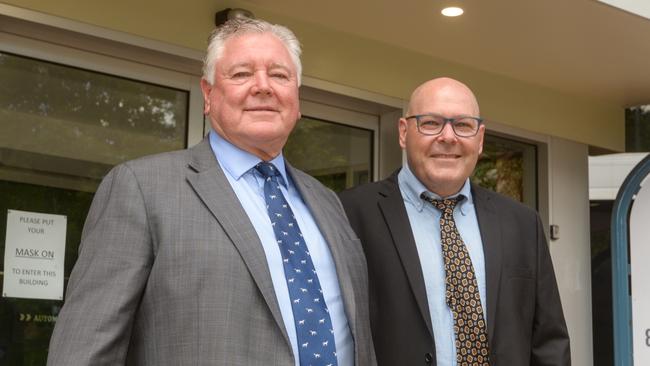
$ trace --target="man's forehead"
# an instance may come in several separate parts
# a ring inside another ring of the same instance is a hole
[[[411,114],[420,113],[442,113],[449,109],[458,114],[465,114],[478,115],[478,104],[472,92],[463,84],[454,81],[452,82],[432,82],[426,83],[417,88],[413,93],[409,105],[409,111]]]
[[[242,34],[234,35],[224,41],[223,48],[223,53],[236,51],[241,52],[246,51],[254,54],[260,51],[266,50],[283,51],[279,52],[289,56],[289,52],[286,46],[276,35],[267,32],[263,33],[256,33],[252,32]],[[257,48],[246,47],[252,44],[256,44]]]
[[[247,34],[237,35],[230,38],[225,41],[223,51],[221,56],[217,61],[218,66],[229,68],[239,66],[250,66],[263,61],[266,66],[271,67],[293,68],[294,66],[289,51],[286,46],[281,40],[271,33],[245,33]],[[254,42],[254,47],[250,44]]]

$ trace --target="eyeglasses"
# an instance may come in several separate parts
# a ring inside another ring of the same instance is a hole
[[[448,118],[434,114],[423,114],[419,115],[408,116],[404,119],[415,119],[417,124],[417,128],[419,132],[425,135],[437,135],[441,133],[447,123],[451,125],[453,132],[459,137],[474,137],[478,132],[479,128],[483,121],[483,119],[478,117],[465,116],[461,116],[453,118]]]

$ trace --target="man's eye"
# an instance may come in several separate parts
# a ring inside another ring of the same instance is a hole
[[[275,79],[286,80],[290,79],[288,78],[290,77],[286,74],[282,73],[271,73],[270,76]]]
[[[433,120],[423,120],[420,122],[420,126],[426,127],[429,128],[435,128],[439,126],[440,126],[441,123],[439,121]]]
[[[454,124],[456,129],[462,130],[466,130],[471,131],[477,129],[477,123],[475,120],[469,119],[461,119],[456,121]]]
[[[252,73],[250,72],[245,71],[242,71],[232,74],[231,78],[234,79],[240,79],[247,78],[252,76]]]

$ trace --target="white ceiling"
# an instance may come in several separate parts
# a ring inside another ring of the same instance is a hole
[[[466,65],[568,93],[600,98],[624,107],[650,103],[650,20],[629,13],[594,0],[345,0],[314,1],[294,0],[248,0],[256,7],[333,29],[428,54],[434,57]],[[443,7],[452,4],[464,7],[465,15],[455,18],[444,17],[439,13]]]

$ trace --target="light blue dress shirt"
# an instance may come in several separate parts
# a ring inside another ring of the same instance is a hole
[[[398,176],[399,185],[415,240],[424,279],[435,342],[437,366],[456,366],[456,356],[454,325],[453,315],[445,300],[445,276],[443,256],[440,240],[440,228],[439,221],[442,213],[430,203],[419,197],[424,193],[435,199],[450,198],[462,195],[466,198],[459,202],[454,209],[454,218],[456,225],[467,248],[475,271],[482,307],[486,310],[485,271],[484,255],[481,237],[472,197],[469,178],[458,193],[448,197],[441,197],[429,191],[415,176],[405,163]],[[490,320],[484,312],[486,323]]]
[[[211,147],[223,171],[254,227],[263,246],[276,296],[293,351],[296,366],[299,366],[297,338],[292,308],[281,255],[267,211],[263,191],[264,179],[254,167],[262,160],[257,157],[231,144],[212,130],[209,137]],[[292,180],[286,173],[284,158],[282,154],[269,161],[279,170],[287,185],[280,188],[295,216],[308,248],[323,291],[323,295],[333,324],[338,364],[342,366],[354,366],[354,345],[348,324],[334,262],[327,244],[311,214],[301,197]]]

